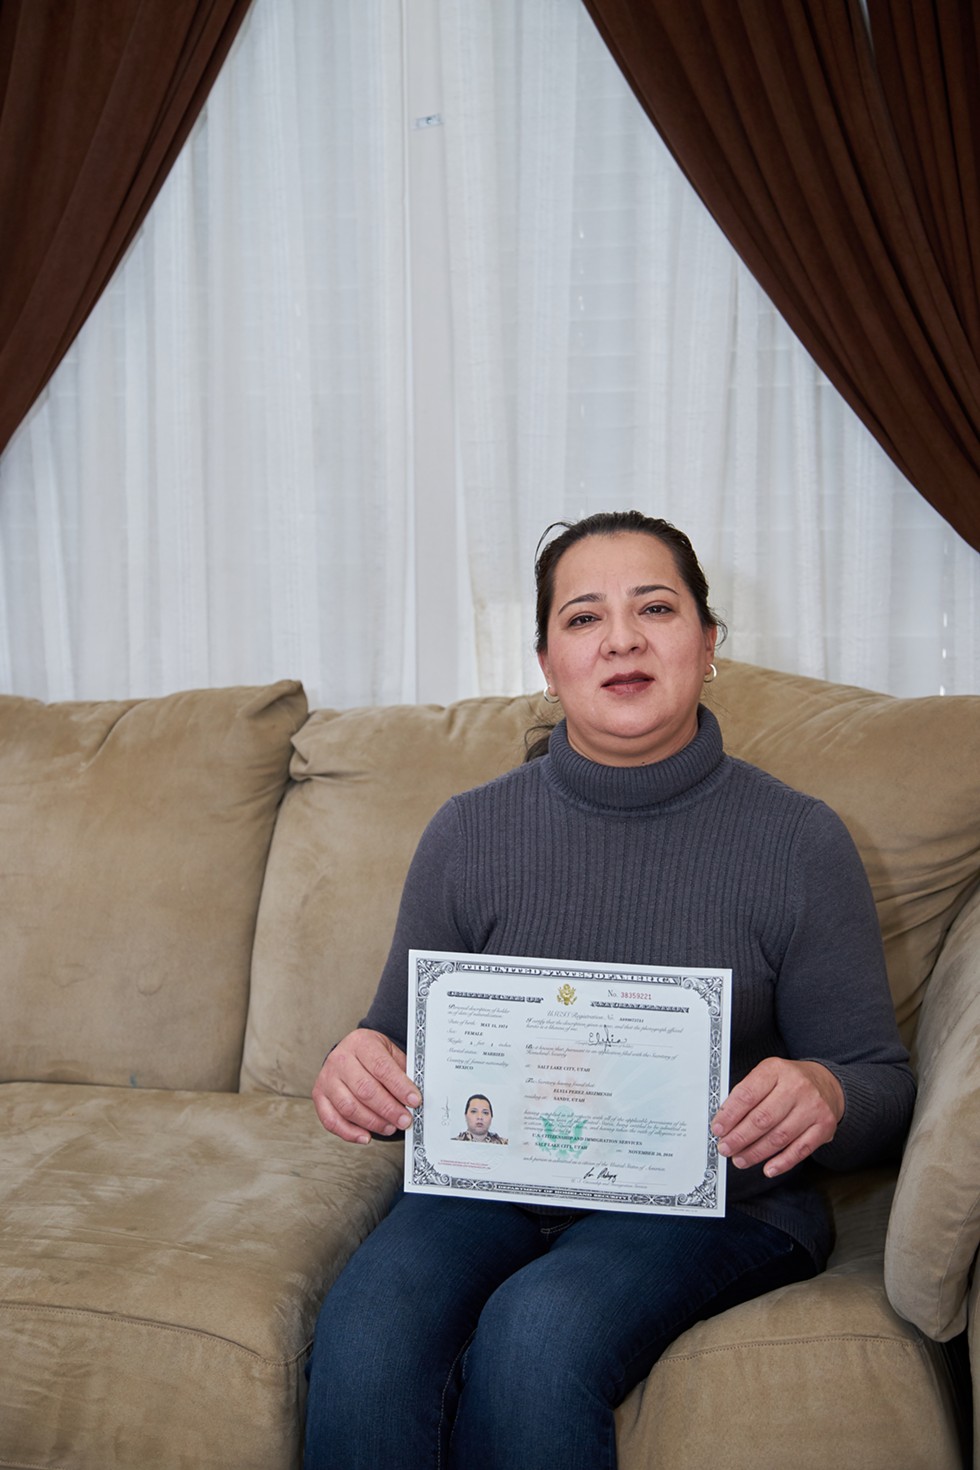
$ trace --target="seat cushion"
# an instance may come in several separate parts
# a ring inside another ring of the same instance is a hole
[[[397,1145],[346,1146],[322,1132],[309,1100],[19,1083],[0,1088],[0,1464],[67,1470],[286,1470],[297,1465],[305,1389],[304,1362],[321,1297],[349,1255],[387,1209],[401,1179],[401,1147]]]
[[[827,1470],[828,1466],[860,1466],[865,1470],[961,1470],[963,1420],[942,1349],[897,1315],[884,1297],[882,1248],[895,1173],[883,1171],[835,1179],[830,1184],[838,1230],[837,1246],[826,1273],[810,1281],[782,1288],[697,1325],[680,1336],[616,1412],[620,1470],[651,1470],[652,1466],[669,1465],[671,1470],[700,1470],[720,1464],[727,1470]]]

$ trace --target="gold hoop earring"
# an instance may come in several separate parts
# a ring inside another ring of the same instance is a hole
[[[712,662],[709,666],[709,671],[704,678],[704,683],[708,683],[712,682],[717,678],[718,672],[716,665]]]
[[[556,704],[560,702],[559,696],[551,691],[550,686],[549,686],[544,689],[543,697],[545,701],[551,704]]]

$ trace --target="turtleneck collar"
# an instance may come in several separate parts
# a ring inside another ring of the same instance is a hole
[[[597,763],[579,754],[569,744],[564,719],[555,727],[550,738],[548,755],[553,779],[572,796],[591,805],[622,810],[656,806],[685,795],[720,770],[724,757],[720,727],[713,713],[701,705],[698,711],[698,732],[690,743],[677,753],[661,761],[639,766],[614,766]]]

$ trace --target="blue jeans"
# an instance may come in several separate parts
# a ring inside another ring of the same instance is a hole
[[[723,1221],[603,1211],[538,1216],[506,1202],[406,1195],[357,1251],[327,1296],[318,1320],[310,1369],[305,1470],[535,1470],[596,1470],[617,1465],[613,1410],[676,1337],[693,1323],[776,1287],[815,1275],[817,1267],[807,1251],[778,1229],[732,1210]]]

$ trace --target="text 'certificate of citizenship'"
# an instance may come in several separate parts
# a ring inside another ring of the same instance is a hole
[[[600,1208],[709,1217],[725,1215],[725,1171],[709,1123],[728,1092],[731,971],[626,966],[412,950],[409,961],[409,1073],[424,1099],[406,1139],[405,1187],[408,1192],[471,1196],[579,1208]]]

